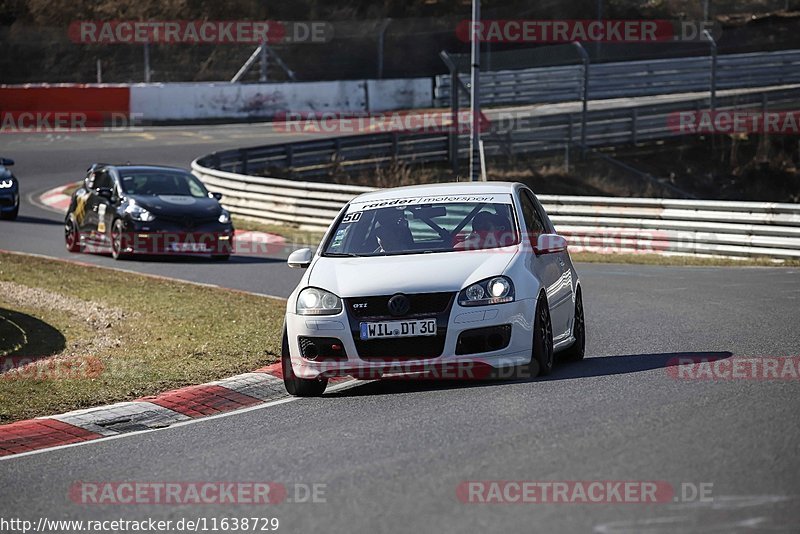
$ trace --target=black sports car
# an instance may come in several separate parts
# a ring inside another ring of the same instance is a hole
[[[17,218],[19,207],[19,184],[17,179],[11,171],[7,167],[14,165],[14,160],[6,158],[0,158],[0,219],[9,220],[13,220]]]
[[[136,254],[203,254],[219,260],[227,260],[232,252],[234,230],[229,212],[219,205],[222,194],[209,192],[196,177],[184,169],[162,166],[93,164],[88,170],[82,186],[74,192],[65,220],[65,240],[68,251],[110,252],[116,260]]]

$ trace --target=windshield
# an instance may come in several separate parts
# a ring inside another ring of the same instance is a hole
[[[208,191],[200,181],[193,175],[186,172],[162,170],[121,170],[120,175],[122,188],[125,193],[136,195],[167,195],[190,196],[199,198],[208,196]]]
[[[428,253],[497,248],[517,244],[518,236],[510,195],[484,197],[492,202],[426,202],[427,199],[404,199],[386,202],[352,203],[333,231],[324,252],[326,256],[351,255],[362,256]]]

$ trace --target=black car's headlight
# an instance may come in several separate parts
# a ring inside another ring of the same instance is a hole
[[[231,218],[230,214],[227,210],[223,209],[222,210],[218,218],[218,222],[224,224],[228,224],[231,222]]]
[[[461,291],[458,296],[458,303],[462,306],[472,306],[487,305],[511,302],[514,301],[514,288],[512,280],[505,276],[498,276],[486,279],[470,285]]]
[[[342,312],[342,303],[340,298],[333,293],[317,288],[309,287],[300,292],[297,299],[296,310],[297,314],[302,315],[334,315]]]
[[[133,220],[143,222],[148,222],[152,221],[156,218],[152,213],[138,205],[134,204],[130,204],[124,209],[125,213],[130,215]]]

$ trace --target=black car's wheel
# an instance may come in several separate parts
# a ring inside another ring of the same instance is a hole
[[[80,232],[76,221],[73,215],[70,215],[67,221],[65,221],[65,243],[66,249],[70,252],[80,252],[82,248]]]
[[[112,257],[116,260],[123,260],[129,258],[130,254],[125,251],[127,245],[127,241],[124,230],[124,223],[122,219],[118,219],[113,222],[111,233],[111,239]]]
[[[0,212],[0,219],[5,220],[14,220],[18,217],[19,206],[17,206],[13,211],[7,212]]]
[[[582,360],[585,355],[585,323],[581,292],[578,288],[575,305],[575,314],[573,326],[573,334],[575,338],[575,342],[567,349],[562,353],[566,358],[574,360]]]
[[[284,382],[287,392],[291,395],[301,397],[314,397],[321,396],[327,387],[327,379],[318,380],[316,379],[303,379],[296,376],[293,372],[289,350],[288,335],[285,326],[284,329],[282,343],[282,369]]]
[[[552,371],[554,366],[554,357],[552,328],[550,319],[549,308],[544,293],[539,297],[536,309],[534,322],[533,341],[531,360],[527,367],[528,374],[533,378],[540,375],[543,376],[549,375]]]

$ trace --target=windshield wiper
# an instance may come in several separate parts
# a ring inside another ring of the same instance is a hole
[[[327,252],[323,254],[323,256],[328,257],[367,257],[361,254],[351,253],[329,252]]]

